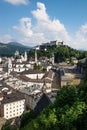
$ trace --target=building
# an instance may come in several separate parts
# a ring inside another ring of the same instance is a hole
[[[83,80],[83,75],[80,73],[79,73],[78,69],[71,67],[73,68],[66,68],[60,69],[60,86],[61,88],[67,85],[79,85]]]
[[[46,87],[46,92],[52,91],[51,90],[53,80],[54,72],[51,70],[45,73],[40,72],[42,71],[36,70],[27,70],[29,71],[20,72],[22,73],[11,72],[11,74],[9,78],[4,81],[11,87],[16,90],[21,92],[24,96],[26,100],[26,104],[28,107],[29,108],[33,109],[36,103],[36,99],[35,101],[32,99],[35,99],[31,97],[34,95],[37,95],[37,97],[40,96],[41,92],[42,94],[42,88],[45,83]]]
[[[6,69],[7,67],[7,71],[9,75],[12,71],[17,72],[22,72],[29,69],[33,68],[33,65],[30,63],[29,62],[27,56],[27,52],[24,53],[24,57],[23,55],[19,55],[19,53],[17,50],[15,56],[13,59],[13,60],[10,58],[8,58],[7,64],[5,68]]]
[[[63,41],[60,41],[56,40],[54,41],[50,41],[50,46],[55,46],[53,45],[58,46],[59,46],[63,45]]]
[[[71,57],[71,61],[73,64],[77,64],[78,62],[77,58],[75,57]]]
[[[0,92],[1,92],[0,95],[0,116],[6,119],[9,119],[21,116],[25,110],[26,109],[25,104],[25,99],[21,93],[14,91],[11,90],[7,87],[3,87],[5,88],[2,88]]]
[[[86,57],[82,59],[78,62],[77,67],[77,68],[81,74],[85,74],[85,67],[87,59],[87,57]]]
[[[42,71],[38,70],[28,69],[30,70],[27,70],[23,72],[19,73],[22,75],[26,75],[25,76],[31,79],[41,79],[44,75],[44,73]]]
[[[63,46],[63,41],[55,40],[56,41],[52,41],[45,43],[42,44],[42,46],[41,44],[39,48],[41,49],[45,49],[44,50],[48,47],[57,46],[58,47],[59,46]]]

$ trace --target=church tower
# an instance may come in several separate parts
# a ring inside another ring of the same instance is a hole
[[[8,73],[9,75],[12,70],[12,62],[10,58],[8,60]]]
[[[24,57],[24,58],[26,62],[28,58],[27,57],[27,52],[25,50]]]
[[[17,49],[14,55],[15,57],[19,56],[19,51]]]
[[[42,93],[46,93],[46,88],[47,88],[45,80],[44,81],[42,88]]]
[[[54,59],[55,61],[54,54],[54,53],[52,53],[52,63],[54,66]]]

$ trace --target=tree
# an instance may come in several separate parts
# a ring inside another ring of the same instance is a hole
[[[61,120],[60,118],[61,125],[63,129],[61,130],[71,130],[69,129],[73,130],[71,129],[78,127],[74,125],[76,124],[74,124],[83,113],[86,112],[87,108],[87,105],[83,102],[77,101],[63,113],[61,115]]]
[[[79,87],[71,86],[67,86],[61,89],[58,93],[56,97],[56,101],[48,106],[47,108],[42,111],[38,117],[31,118],[33,116],[30,116],[30,121],[28,119],[28,123],[25,127],[24,126],[22,130],[87,130],[87,82],[84,82],[84,83],[78,86]]]
[[[66,105],[67,105],[71,106],[77,99],[78,101],[78,92],[76,88],[77,87],[71,86],[67,86],[63,88],[62,88],[58,94],[57,95],[55,103],[58,107],[62,107]]]
[[[21,127],[23,127],[30,121],[34,118],[34,112],[31,110],[30,110],[25,113],[23,115],[21,119]]]

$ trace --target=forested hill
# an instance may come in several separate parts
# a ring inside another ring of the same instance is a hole
[[[50,47],[47,47],[46,50],[42,49],[37,50],[37,54],[38,58],[42,56],[47,56],[45,57],[51,58],[54,53],[55,58],[55,62],[60,62],[68,60],[70,60],[71,57],[76,57],[78,59],[84,58],[87,54],[87,51],[80,51],[72,48],[68,46],[61,46],[59,47],[54,46]],[[28,52],[28,56],[30,57],[34,57],[35,55],[35,49],[31,49],[31,47],[29,47],[25,46],[20,43],[15,42],[11,42],[7,44],[1,43],[0,44],[0,56],[10,56],[14,55],[14,54],[17,49],[20,53],[24,53],[22,52],[26,51]]]
[[[47,47],[45,51],[45,49],[41,49],[37,50],[37,54],[38,58],[42,56],[47,56],[45,57],[51,58],[54,53],[55,58],[55,62],[59,62],[66,61],[71,59],[71,57],[76,57],[77,59],[81,59],[87,56],[87,51],[80,51],[72,48],[68,46],[61,46],[59,47],[54,46],[50,47]],[[34,57],[35,50],[33,49],[30,51],[29,52],[28,56],[30,57]]]
[[[1,43],[0,44],[0,56],[8,56],[6,57],[14,55],[15,51],[17,50],[21,53],[22,53],[27,50],[27,51],[31,49],[30,48],[22,45],[22,44],[16,42],[12,42],[7,44]]]

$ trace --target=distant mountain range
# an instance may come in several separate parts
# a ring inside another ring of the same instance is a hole
[[[23,47],[24,45],[20,43],[16,42],[9,42],[8,45],[11,45]]]
[[[24,53],[25,51],[29,51],[31,48],[27,46],[22,45],[21,43],[15,42],[9,42],[8,44],[0,43],[0,56],[10,56],[14,55],[14,54],[17,49],[20,53]]]
[[[83,52],[87,51],[87,50],[83,49],[79,49],[79,51]]]

